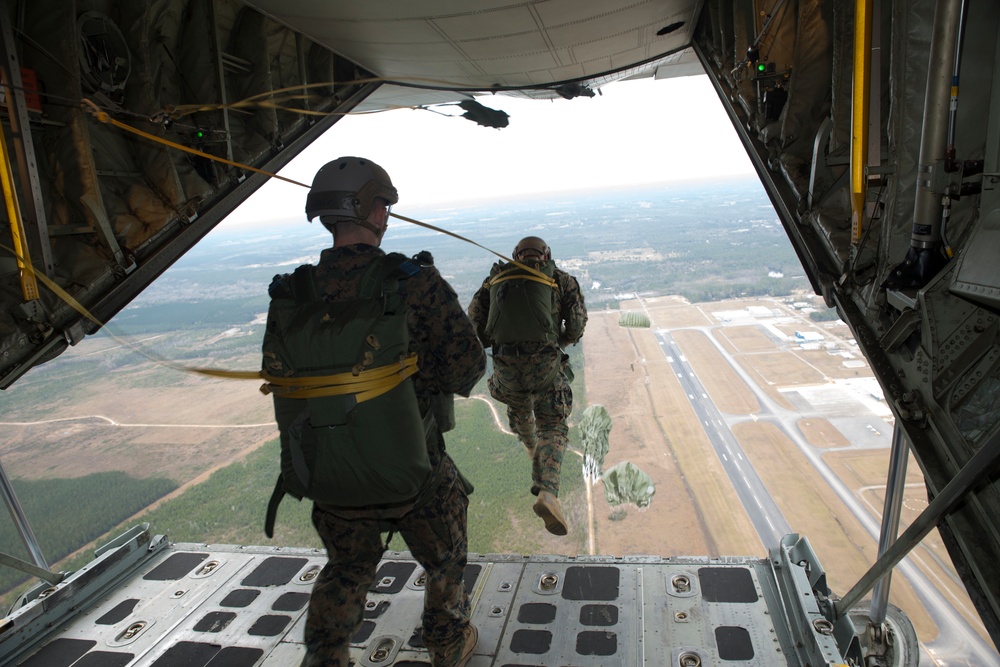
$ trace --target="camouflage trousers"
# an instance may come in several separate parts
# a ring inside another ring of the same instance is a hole
[[[300,667],[348,667],[350,638],[361,626],[367,593],[376,580],[376,571],[385,549],[381,533],[388,531],[398,532],[426,573],[424,608],[422,618],[423,642],[429,648],[433,667],[451,667],[458,663],[464,642],[464,631],[469,624],[470,604],[464,582],[464,571],[467,561],[467,518],[468,498],[451,459],[445,455],[442,464],[448,467],[442,482],[429,502],[399,519],[346,518],[313,505],[312,521],[327,550],[329,560],[318,577],[311,594],[304,633],[307,652]]]
[[[552,361],[543,354],[531,354],[514,357],[494,354],[494,371],[487,383],[492,396],[507,406],[507,417],[511,429],[532,456],[532,482],[531,493],[537,495],[542,489],[558,496],[562,460],[568,441],[568,419],[572,410],[572,391],[564,359],[557,360],[560,367],[548,383],[543,383],[551,373]]]

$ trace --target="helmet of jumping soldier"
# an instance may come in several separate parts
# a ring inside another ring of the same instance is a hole
[[[517,260],[530,257],[536,257],[545,260],[551,259],[551,250],[542,238],[534,236],[528,236],[520,240],[513,251],[513,259]]]
[[[315,175],[307,199],[305,211],[310,222],[316,217],[330,216],[363,221],[368,217],[376,199],[382,199],[390,205],[398,203],[398,194],[387,172],[380,166],[368,159],[348,156],[339,158],[324,165]]]

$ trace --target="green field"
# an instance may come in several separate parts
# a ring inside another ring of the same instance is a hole
[[[35,519],[32,528],[46,558],[57,561],[110,531],[114,535],[121,522],[176,488],[176,484],[166,479],[134,479],[119,471],[110,471],[69,479],[27,480],[11,480],[26,517]],[[0,523],[0,550],[20,559],[31,562],[29,555],[12,522]],[[6,591],[24,580],[24,576],[20,571],[0,566],[0,591]],[[51,568],[57,571],[65,569],[65,565]],[[81,565],[93,556],[81,559]]]
[[[245,458],[213,473],[209,479],[127,523],[117,523],[174,488],[167,480],[132,480],[120,473],[104,473],[72,480],[46,480],[42,482],[22,482],[17,485],[29,516],[46,517],[39,539],[46,551],[60,558],[102,535],[100,542],[108,541],[139,521],[150,522],[153,533],[166,534],[172,542],[267,545],[322,548],[310,521],[310,504],[287,496],[279,508],[273,541],[263,535],[264,512],[277,476],[279,450],[276,438]],[[469,548],[472,553],[535,553],[542,550],[544,531],[540,520],[532,513],[530,462],[516,438],[498,431],[487,404],[479,399],[456,401],[456,429],[446,435],[447,450],[475,487],[469,507]],[[581,458],[568,452],[563,470],[561,495],[566,503],[576,503],[582,496]],[[583,522],[575,521],[571,535],[562,542],[565,553],[577,554],[585,543]],[[92,560],[92,549],[53,568],[70,572]],[[9,577],[3,581],[3,591],[17,582],[12,570],[0,570]],[[393,550],[406,550],[405,543],[397,536],[390,545]],[[67,510],[71,507],[90,507],[85,517]],[[11,604],[15,595],[9,592],[0,599],[5,606]],[[4,544],[12,543],[14,536],[3,535]],[[122,495],[133,500],[131,504],[122,501]],[[61,547],[49,547],[58,539]]]
[[[267,502],[276,481],[279,454],[277,440],[273,440],[243,460],[218,471],[206,481],[144,515],[141,520],[150,522],[154,532],[167,534],[173,542],[252,544],[305,547],[322,547],[310,522],[310,504],[287,496],[279,508],[273,541],[262,533]],[[488,407],[480,400],[459,400],[456,405],[456,429],[446,435],[447,449],[467,478],[473,482],[475,490],[470,499],[469,522],[470,551],[478,553],[506,552],[531,553],[539,544],[529,537],[521,536],[510,527],[515,523],[540,528],[541,523],[530,509],[533,499],[528,493],[530,485],[530,462],[515,437],[497,432]],[[580,459],[569,454],[563,477],[566,494],[582,486]],[[403,550],[402,542],[393,541],[393,548]]]

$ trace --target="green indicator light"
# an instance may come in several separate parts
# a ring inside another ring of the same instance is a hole
[[[198,131],[196,134],[197,139],[198,138],[202,138],[204,137],[204,133],[202,131]]]
[[[766,64],[764,63],[758,63],[757,66],[757,71],[760,73],[764,73],[766,70]]]

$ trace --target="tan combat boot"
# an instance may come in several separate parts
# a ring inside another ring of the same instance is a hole
[[[473,655],[478,642],[478,632],[477,627],[470,623],[466,632],[466,638],[457,667],[464,667],[469,661]]]
[[[535,503],[533,509],[536,515],[543,519],[547,531],[558,536],[563,536],[567,535],[568,529],[568,525],[562,511],[558,498],[548,491],[541,490]]]

